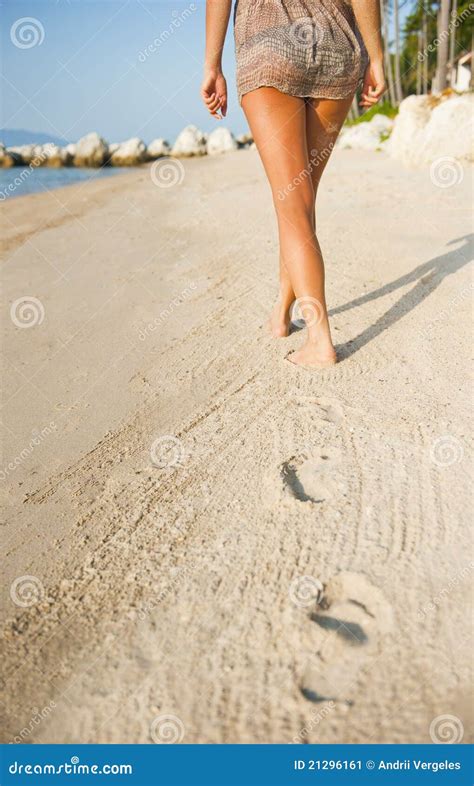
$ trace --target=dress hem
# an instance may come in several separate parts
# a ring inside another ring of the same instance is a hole
[[[343,100],[352,96],[356,93],[360,80],[350,85],[349,89],[341,95],[339,92],[336,96],[334,93],[339,91],[330,90],[330,88],[312,89],[310,93],[293,90],[290,88],[285,89],[275,81],[269,80],[263,80],[248,88],[243,91],[238,91],[239,104],[241,107],[244,96],[263,87],[271,87],[286,95],[289,95],[296,98],[309,98],[335,100]]]

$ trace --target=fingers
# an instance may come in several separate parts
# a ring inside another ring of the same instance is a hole
[[[213,92],[212,94],[208,95],[203,94],[203,99],[210,114],[215,118],[219,120],[226,116],[227,110],[227,96],[220,96]],[[218,113],[219,109],[222,113],[220,116]]]
[[[363,91],[361,96],[360,105],[363,107],[371,107],[378,103],[380,99],[385,91],[385,85],[383,84],[375,86],[371,84],[367,89],[364,83]]]

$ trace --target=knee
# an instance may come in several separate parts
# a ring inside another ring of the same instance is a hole
[[[279,192],[274,200],[276,212],[279,219],[286,220],[298,225],[305,224],[312,226],[313,222],[315,203],[314,192],[309,189],[305,189],[286,193]]]

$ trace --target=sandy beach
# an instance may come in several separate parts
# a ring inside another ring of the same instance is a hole
[[[455,716],[470,742],[470,586],[472,581],[469,417],[472,282],[471,180],[469,168],[450,189],[435,184],[428,168],[410,171],[382,154],[337,149],[324,177],[319,200],[318,232],[327,265],[328,297],[340,364],[322,372],[307,372],[283,360],[303,340],[300,330],[278,342],[266,335],[265,321],[276,294],[278,249],[271,197],[256,151],[248,150],[213,158],[184,160],[175,186],[158,185],[148,166],[111,178],[3,203],[4,285],[2,494],[6,518],[3,527],[7,568],[1,667],[5,696],[2,742],[148,743],[170,733],[183,743],[385,743],[434,741],[440,716]],[[15,302],[35,297],[30,316]]]

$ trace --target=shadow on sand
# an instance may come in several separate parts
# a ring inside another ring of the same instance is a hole
[[[343,360],[348,358],[393,325],[416,307],[434,291],[445,277],[454,273],[468,263],[472,258],[474,249],[473,245],[474,233],[449,241],[448,246],[459,243],[463,244],[459,247],[432,259],[418,266],[414,270],[379,288],[331,310],[328,315],[333,316],[377,299],[393,292],[415,281],[415,286],[401,297],[393,306],[372,325],[368,327],[355,338],[337,347],[339,358]]]

